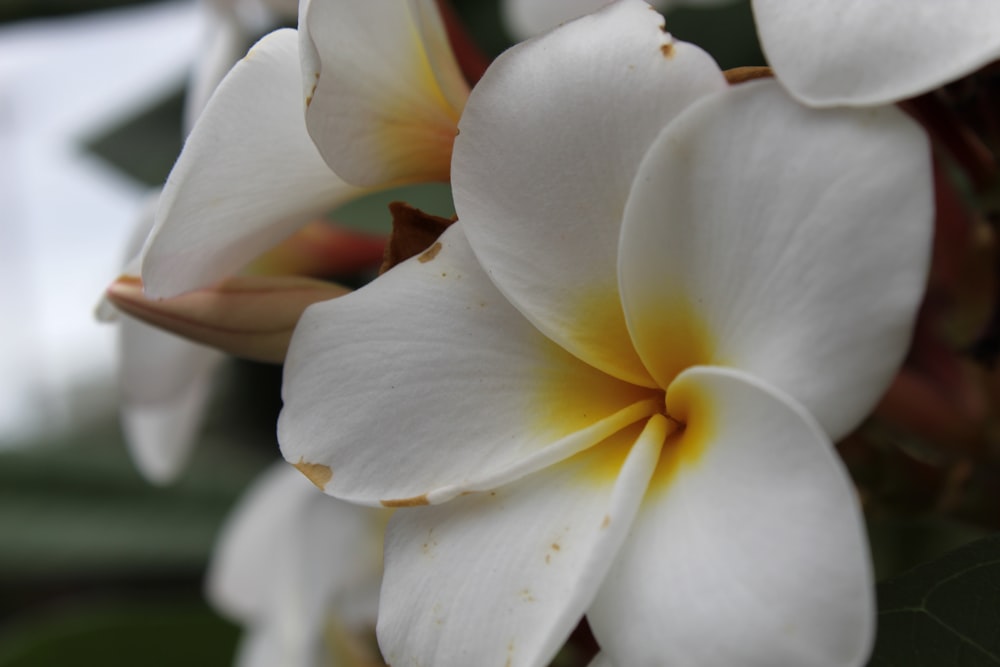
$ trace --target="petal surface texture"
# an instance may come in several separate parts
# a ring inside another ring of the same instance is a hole
[[[456,140],[452,174],[455,208],[478,258],[498,287],[525,316],[557,343],[590,364],[629,382],[654,386],[632,349],[621,310],[617,281],[617,242],[626,199],[641,158],[662,127],[695,100],[725,87],[725,80],[712,59],[695,46],[675,41],[662,30],[663,18],[639,0],[626,0],[508,50],[493,63],[471,95],[460,125],[461,133]]]
[[[163,189],[155,224],[142,256],[142,277],[148,295],[153,298],[171,297],[209,284],[234,273],[266,250],[270,249],[318,214],[363,192],[340,181],[323,161],[306,132],[301,94],[299,57],[295,31],[285,29],[266,35],[227,75],[197,121]]]
[[[809,414],[790,398],[741,372],[700,366],[682,373],[667,393],[668,412],[685,420],[687,429],[676,439],[668,439],[630,534],[608,574],[587,617],[598,641],[612,663],[634,667],[681,664],[693,667],[855,667],[863,664],[871,648],[874,626],[874,588],[863,521],[853,488],[830,443]]]
[[[891,0],[819,0],[803,3],[792,0],[753,0],[753,8],[762,47],[778,79],[799,99],[813,106],[882,104],[912,97],[946,84],[1000,58],[1000,4],[992,0],[910,0],[904,4]]]
[[[928,271],[933,209],[929,149],[920,129],[894,108],[815,110],[795,104],[773,80],[744,83],[694,105],[663,132],[644,159],[626,210],[620,252],[622,296],[635,347],[655,378],[665,387],[679,370],[694,364],[733,366],[764,379],[801,401],[834,440],[847,433],[869,412],[888,385],[905,353]]]
[[[498,292],[476,262],[459,223],[451,226],[430,250],[398,266],[355,293],[307,308],[294,333],[284,371],[284,405],[277,428],[284,458],[308,470],[329,494],[363,504],[414,505],[441,502],[468,490],[490,489],[571,455],[662,409],[662,393],[623,383],[579,361],[540,334]]]
[[[386,540],[386,568],[378,630],[382,650],[388,664],[425,664],[440,667],[499,664],[515,667],[547,666],[586,610],[632,522],[664,441],[667,419],[657,415],[644,424],[638,424],[572,458],[496,490],[465,496],[441,506],[399,511],[393,516]]]
[[[453,56],[434,0],[367,0],[363,2],[333,2],[316,0],[309,3],[300,22],[303,54],[303,79],[307,86],[307,127],[316,145],[331,168],[346,181],[360,187],[433,180],[447,181],[452,147],[457,124],[468,89]]]

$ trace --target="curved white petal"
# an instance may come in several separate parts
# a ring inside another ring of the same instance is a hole
[[[898,101],[935,89],[1000,58],[1000,5],[993,0],[910,0],[903,4],[892,0],[815,0],[804,4],[795,0],[753,0],[753,8],[762,47],[778,79],[800,100],[815,106],[872,105]]]
[[[336,617],[354,630],[373,625],[381,570],[381,539],[387,513],[348,505],[321,494],[300,473],[285,463],[276,464],[257,480],[228,519],[219,538],[206,579],[207,595],[217,609],[247,626],[248,636],[240,652],[240,665],[268,664],[310,667],[322,652],[328,617]]]
[[[857,667],[864,663],[872,644],[874,625],[874,587],[863,521],[853,487],[830,442],[809,414],[793,400],[748,375],[727,369],[700,367],[682,373],[667,392],[668,411],[688,424],[681,437],[668,440],[637,519],[587,617],[603,650],[619,666],[661,665],[666,655],[684,656],[680,662],[695,667]]]
[[[323,162],[306,132],[301,101],[299,59],[295,31],[285,29],[266,35],[225,78],[198,120],[163,189],[155,224],[142,256],[142,276],[148,295],[153,298],[169,297],[207,285],[229,275],[294,232],[319,213],[363,192],[341,182]]]
[[[435,0],[367,0],[363,2],[309,2],[300,21],[303,77],[306,88],[306,121],[309,131],[326,162],[344,181],[361,186],[381,186],[417,181],[448,180],[450,157],[458,120],[468,89],[451,52]]]
[[[201,427],[210,398],[215,372],[225,356],[215,350],[198,345],[128,317],[119,319],[119,374],[122,425],[129,450],[138,469],[148,480],[162,484],[173,481],[186,464]]]
[[[294,333],[286,362],[283,387],[284,407],[277,427],[284,457],[304,470],[329,494],[363,504],[411,505],[441,502],[464,491],[489,489],[568,456],[661,409],[662,394],[617,381],[574,358],[540,334],[496,290],[473,257],[458,222],[424,254],[398,266],[358,292],[307,308]]]
[[[392,518],[386,541],[386,569],[380,605],[378,637],[388,664],[425,664],[437,667],[501,664],[511,667],[546,666],[583,615],[628,531],[654,468],[666,434],[667,420],[657,415],[644,425],[638,424],[572,458],[493,491],[461,497],[441,506],[400,511]]]
[[[747,82],[697,104],[665,129],[647,155],[626,208],[620,253],[622,296],[636,348],[653,375],[665,387],[679,369],[698,363],[738,367],[767,380],[804,404],[835,440],[850,430],[870,411],[895,373],[906,349],[927,274],[933,214],[931,167],[926,139],[916,125],[894,108],[818,111],[795,104],[774,81]]]
[[[698,98],[725,87],[724,78],[711,58],[695,46],[678,42],[662,31],[663,19],[641,1],[626,0],[507,51],[492,64],[471,95],[456,139],[452,173],[455,207],[478,257],[501,291],[546,334],[586,362],[628,381],[653,386],[630,346],[618,296],[616,270],[617,242],[625,200],[642,156],[663,126]]]
[[[275,569],[281,558],[283,540],[279,538],[310,500],[320,494],[297,470],[282,462],[273,465],[257,478],[245,493],[227,519],[218,537],[205,579],[207,597],[215,608],[233,620],[246,623],[267,615],[268,603],[275,597]]]

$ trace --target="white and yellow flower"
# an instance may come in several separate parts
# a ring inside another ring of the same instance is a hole
[[[317,263],[345,265],[344,253],[356,249],[369,256],[372,243],[311,223],[324,212],[372,190],[420,181],[446,180],[457,119],[469,91],[452,53],[434,0],[377,0],[363,3],[323,0],[303,4],[299,30],[280,30],[263,38],[226,76],[212,96],[208,95],[229,67],[244,35],[241,12],[253,3],[221,0],[208,4],[215,19],[192,83],[190,118],[198,118],[160,196],[136,230],[125,275],[143,275],[141,285],[130,278],[113,284],[109,293],[119,307],[158,326],[210,344],[218,344],[219,315],[234,315],[231,301],[207,320],[193,317],[213,314],[205,307],[235,293],[230,289],[194,298],[196,313],[187,302],[165,304],[143,299],[142,292],[155,300],[207,287],[253,263],[251,273],[287,273],[287,267],[266,266],[276,256],[259,257],[292,235],[294,271],[316,274]],[[121,324],[120,347],[123,426],[137,466],[151,481],[170,482],[184,467],[198,432],[222,354],[125,317]],[[250,358],[270,360],[272,346],[250,352]],[[275,11],[287,10],[288,0],[269,0]],[[244,353],[246,345],[221,345],[229,352]],[[273,281],[265,286],[274,299],[281,291]],[[106,302],[99,311],[106,320],[114,316]],[[257,310],[274,305],[262,297]],[[264,319],[272,331],[282,323]],[[286,291],[302,290],[294,281]]]
[[[152,298],[167,298],[211,284],[234,273],[324,212],[370,191],[415,182],[446,180],[457,121],[469,89],[451,52],[444,26],[434,0],[373,0],[365,3],[313,0],[300,6],[299,30],[283,29],[263,37],[223,80],[196,123],[164,187],[154,224],[143,251],[141,268],[146,294]]]
[[[510,50],[493,63],[466,104],[451,166],[458,221],[434,246],[353,294],[308,308],[295,331],[287,361],[279,436],[284,454],[329,494],[358,503],[401,507],[389,524],[378,633],[388,664],[544,666],[585,614],[610,665],[860,665],[870,649],[874,623],[872,573],[855,491],[830,442],[854,429],[884,391],[906,350],[928,263],[932,210],[928,145],[919,128],[894,108],[822,111],[800,107],[772,80],[730,86],[707,54],[664,33],[662,17],[638,0],[626,0]]]
[[[761,45],[775,74],[793,96],[808,104],[822,107],[838,105],[861,106],[893,102],[923,94],[964,76],[1000,58],[1000,5],[992,0],[912,0],[902,3],[891,0],[819,0],[803,3],[796,0],[752,0]]]

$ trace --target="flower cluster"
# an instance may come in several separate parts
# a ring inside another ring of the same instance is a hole
[[[893,103],[927,91],[997,58],[1000,11],[984,2],[956,13],[931,0],[908,7],[904,29],[882,17],[891,4],[753,0],[754,18],[775,76],[730,81],[707,53],[666,33],[663,17],[641,0],[621,0],[514,46],[494,60],[471,89],[452,48],[455,38],[434,0],[306,0],[299,7],[299,29],[271,32],[229,73],[202,114],[163,192],[142,257],[143,298],[136,283],[112,286],[111,301],[140,316],[213,344],[285,362],[279,440],[283,456],[327,495],[358,505],[395,509],[386,529],[377,636],[386,664],[546,666],[585,617],[601,650],[593,665],[864,665],[876,630],[872,566],[857,494],[832,444],[856,428],[885,393],[907,352],[928,276],[934,213],[933,169],[927,133]],[[325,211],[373,189],[434,180],[450,181],[457,220],[432,244],[355,292],[338,297],[318,287],[288,306],[293,286],[283,278],[237,307],[231,276]],[[218,581],[245,568],[240,553],[262,551],[266,535],[287,532],[284,555],[257,561],[284,573],[300,606],[288,607],[276,588],[233,613],[257,628],[272,664],[316,664],[315,640],[328,622],[343,570],[323,557],[353,563],[330,525],[355,533],[383,520],[355,519],[345,505],[281,482],[242,516],[244,537],[224,540]],[[580,3],[551,2],[544,26],[581,14]],[[279,303],[292,338],[260,336]],[[927,32],[962,45],[944,57],[926,48]],[[230,320],[254,334],[234,343]],[[274,636],[298,636],[286,652]]]

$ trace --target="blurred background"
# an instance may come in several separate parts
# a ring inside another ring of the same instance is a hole
[[[193,1],[130,2],[123,0],[0,0],[0,344],[0,667],[56,665],[229,665],[239,630],[213,613],[202,599],[202,575],[221,521],[250,480],[278,456],[273,427],[280,407],[280,368],[233,360],[224,369],[191,465],[177,483],[164,487],[151,486],[137,474],[127,454],[117,414],[115,327],[97,323],[92,312],[105,286],[119,274],[129,233],[151,188],[163,182],[181,146],[185,84],[206,32],[205,7]],[[973,522],[949,517],[919,503],[872,518],[872,533],[880,576],[890,575],[988,532]],[[668,14],[668,31],[711,51],[723,68],[763,64],[747,1],[712,9],[678,9]],[[338,220],[372,231],[387,231],[390,220],[385,203],[399,197],[445,216],[450,206],[447,187],[387,194],[336,213]],[[494,56],[510,44],[495,2],[457,0],[452,4],[485,54]],[[871,464],[871,449],[856,445],[853,451],[862,466]],[[891,441],[873,451],[896,451]]]

